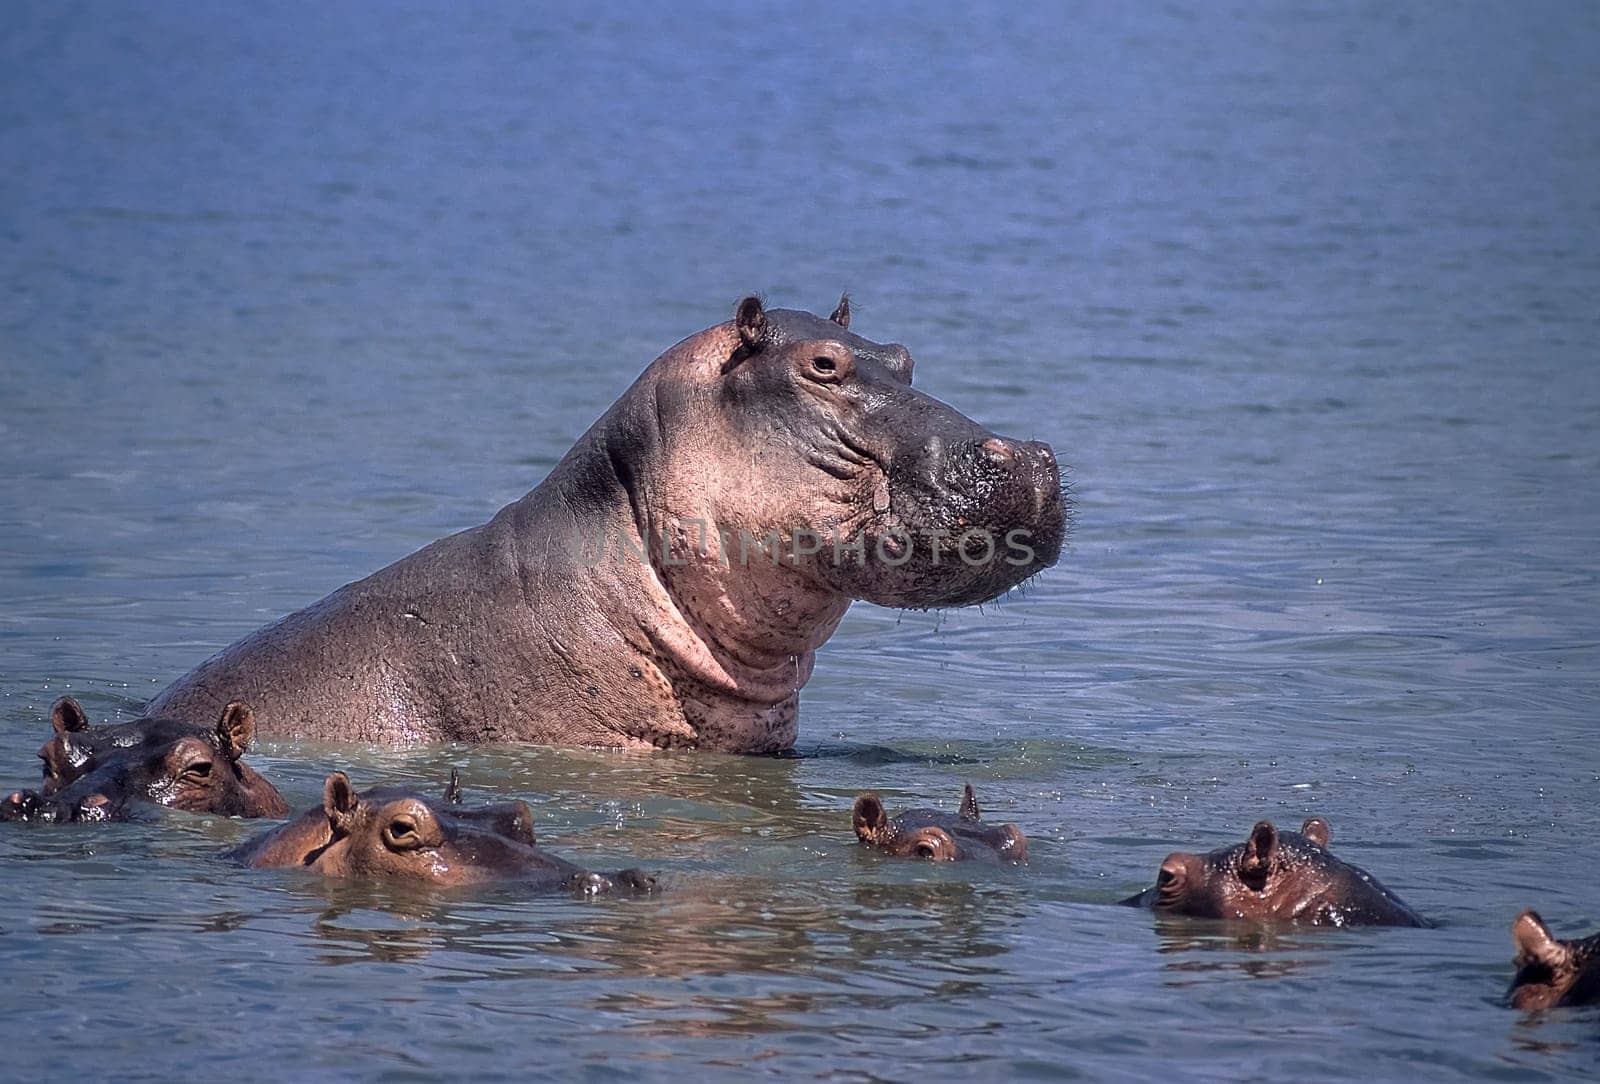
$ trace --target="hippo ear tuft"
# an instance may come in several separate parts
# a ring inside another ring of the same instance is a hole
[[[757,296],[751,295],[741,300],[736,309],[735,320],[741,343],[747,352],[754,353],[759,352],[763,346],[767,331],[767,320],[761,299]]]
[[[1570,946],[1554,938],[1538,913],[1530,908],[1522,912],[1513,922],[1511,931],[1517,954],[1516,963],[1520,966],[1526,963],[1538,963],[1557,971],[1569,962],[1571,954]]]
[[[972,787],[969,783],[965,785],[962,802],[960,808],[960,816],[962,820],[975,821],[981,820],[981,813]]]
[[[848,292],[842,294],[839,302],[829,319],[844,329],[848,330],[851,316],[851,306]]]
[[[58,734],[87,730],[90,724],[86,714],[79,703],[72,696],[63,696],[52,705],[51,718],[54,731]]]
[[[347,834],[350,822],[359,806],[359,799],[355,793],[347,775],[339,770],[326,777],[323,796],[323,809],[336,836]]]
[[[222,751],[232,760],[238,760],[248,749],[253,740],[255,729],[253,711],[246,702],[235,700],[228,703],[221,714],[217,726],[217,734]]]
[[[452,767],[449,778],[443,794],[443,799],[446,804],[459,805],[462,800],[462,789],[458,769]]]
[[[1328,823],[1325,819],[1313,816],[1306,819],[1303,823],[1300,833],[1318,846],[1325,849],[1329,846],[1330,838],[1330,829]]]
[[[1259,891],[1270,874],[1278,844],[1278,836],[1275,828],[1270,821],[1260,821],[1253,828],[1239,861],[1239,875],[1246,884]]]
[[[887,827],[888,819],[881,800],[876,794],[868,793],[858,797],[854,804],[852,814],[853,826],[858,837],[862,842],[874,843],[881,839]]]

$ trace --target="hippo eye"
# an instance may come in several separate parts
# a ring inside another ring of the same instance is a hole
[[[416,823],[408,817],[401,816],[395,818],[384,828],[383,833],[386,844],[392,849],[399,850],[415,849],[421,846],[422,841]]]
[[[824,355],[813,358],[812,363],[814,369],[818,372],[824,374],[831,374],[835,372],[837,368],[837,364],[835,360]]]
[[[197,761],[189,764],[183,770],[182,775],[191,780],[204,780],[209,778],[212,770],[212,764],[208,761]]]
[[[934,845],[926,841],[919,841],[915,846],[915,853],[917,857],[927,859],[934,859],[937,855],[937,850]]]

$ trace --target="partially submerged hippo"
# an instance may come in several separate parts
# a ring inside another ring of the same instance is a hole
[[[1428,926],[1426,922],[1366,872],[1328,853],[1329,829],[1326,820],[1314,817],[1306,819],[1299,833],[1277,831],[1269,821],[1257,822],[1246,842],[1199,855],[1175,851],[1162,863],[1155,886],[1122,902],[1128,905],[1150,907],[1157,911],[1209,918],[1302,922],[1313,925],[1361,925]]]
[[[254,738],[254,716],[248,704],[230,700],[211,727],[149,716],[123,724],[92,727],[79,703],[65,696],[52,707],[53,737],[39,750],[43,776],[39,790],[17,791],[0,802],[0,820],[76,821],[130,819],[151,806],[240,817],[282,817],[290,811],[276,788],[241,760]]]
[[[461,807],[454,777],[442,802],[403,788],[374,788],[357,795],[344,772],[334,772],[326,778],[322,804],[292,821],[241,845],[231,854],[237,861],[255,868],[303,867],[329,877],[358,877],[404,880],[451,887],[502,882],[595,894],[620,888],[647,893],[655,888],[654,879],[633,868],[606,877],[583,869],[536,847],[531,807],[519,800],[472,809]]]
[[[1532,1011],[1558,1007],[1588,1005],[1600,1002],[1600,932],[1580,940],[1561,940],[1554,937],[1537,912],[1527,909],[1517,917],[1511,928],[1516,954],[1513,963],[1517,970],[1507,995],[1510,1006],[1519,1010]]]
[[[157,694],[149,709],[190,721],[213,718],[227,697],[244,696],[255,706],[263,733],[386,743],[513,740],[629,747],[697,747],[746,752],[784,751],[796,740],[798,694],[812,672],[815,652],[830,636],[854,598],[905,609],[962,606],[989,600],[1057,561],[1066,529],[1057,461],[1046,444],[1002,438],[911,386],[913,362],[904,346],[875,343],[851,333],[847,300],[827,320],[802,311],[768,310],[753,296],[739,303],[735,319],[693,335],[658,357],[534,490],[477,528],[445,538],[237,642]]]
[[[989,825],[983,823],[973,788],[969,784],[965,788],[959,812],[955,815],[928,808],[909,809],[889,818],[879,796],[871,793],[861,795],[855,801],[852,813],[853,826],[859,841],[892,855],[935,861],[957,861],[975,859],[1020,863],[1027,862],[1026,838],[1015,824]]]

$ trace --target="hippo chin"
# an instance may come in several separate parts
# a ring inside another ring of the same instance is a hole
[[[1326,820],[1307,818],[1299,833],[1278,832],[1268,820],[1257,823],[1246,842],[1199,855],[1176,851],[1163,862],[1155,886],[1121,902],[1129,906],[1148,906],[1156,911],[1198,917],[1268,922],[1279,921],[1338,926],[1360,925],[1421,926],[1430,925],[1362,869],[1337,859],[1328,852],[1329,830]]]
[[[1534,1011],[1560,1007],[1600,1004],[1600,932],[1580,940],[1563,940],[1555,938],[1536,911],[1526,909],[1512,924],[1512,933],[1516,954],[1513,963],[1517,970],[1507,995],[1508,1004],[1519,1010]]]
[[[891,855],[933,861],[981,860],[1017,863],[1027,862],[1026,838],[1015,824],[990,825],[983,823],[973,788],[967,784],[959,811],[954,815],[927,808],[910,809],[890,818],[877,794],[863,794],[856,799],[852,813],[853,826],[859,842]]]
[[[265,734],[394,744],[450,740],[781,751],[796,739],[798,698],[821,647],[855,598],[904,609],[961,606],[989,600],[1057,561],[1067,522],[1058,465],[1048,445],[1002,438],[912,387],[912,358],[903,346],[873,342],[850,332],[847,300],[827,319],[746,299],[732,320],[693,335],[658,357],[534,490],[479,527],[445,538],[237,642],[157,694],[150,710],[189,721],[213,717],[228,696],[250,699]]]
[[[503,882],[548,889],[569,890],[591,895],[619,890],[652,892],[656,880],[634,868],[608,876],[591,872],[536,847],[531,807],[521,800],[470,808],[459,805],[459,789],[454,775],[442,801],[402,788],[372,788],[357,795],[344,772],[333,772],[325,781],[323,802],[296,819],[243,844],[230,857],[252,868],[303,867],[328,877],[386,879],[453,887]]]
[[[255,728],[251,707],[237,700],[227,703],[211,727],[162,718],[142,718],[125,724],[91,726],[79,703],[65,696],[52,707],[53,737],[38,752],[44,771],[40,789],[15,792],[0,802],[0,820],[57,822],[136,819],[158,807],[249,818],[286,816],[289,810],[278,791],[241,759],[253,740]]]

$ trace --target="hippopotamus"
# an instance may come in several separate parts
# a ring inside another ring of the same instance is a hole
[[[581,868],[537,847],[531,807],[520,799],[471,809],[461,806],[459,788],[454,775],[442,802],[404,788],[373,788],[357,794],[345,773],[336,771],[326,777],[322,804],[288,823],[252,839],[230,853],[237,862],[255,868],[306,868],[328,877],[389,879],[452,887],[501,882],[552,889],[568,889],[592,895],[621,888],[637,892],[654,891],[655,879],[634,868],[607,877]]]
[[[229,696],[249,699],[264,734],[385,744],[512,741],[636,748],[698,748],[752,753],[785,751],[797,737],[799,696],[821,647],[856,598],[898,608],[958,607],[990,600],[1056,562],[1068,518],[1060,470],[1048,444],[1001,437],[912,386],[913,360],[905,346],[872,341],[851,332],[848,298],[828,317],[765,306],[754,296],[739,302],[734,319],[694,334],[659,356],[532,491],[475,528],[444,538],[230,645],[154,696],[149,711],[186,720],[211,718]]]
[[[1533,1011],[1557,1007],[1590,1005],[1600,1002],[1600,932],[1580,940],[1561,940],[1554,937],[1538,913],[1530,909],[1522,912],[1513,922],[1511,931],[1516,952],[1512,965],[1517,969],[1507,995],[1509,1004],[1518,1010]]]
[[[1121,902],[1127,905],[1152,907],[1155,911],[1207,918],[1240,919],[1259,922],[1286,921],[1335,926],[1378,925],[1420,927],[1430,925],[1364,870],[1335,858],[1328,850],[1329,826],[1323,818],[1311,817],[1304,822],[1299,833],[1277,831],[1270,821],[1257,822],[1245,842],[1199,855],[1176,851],[1162,862],[1155,886]]]
[[[853,825],[859,842],[898,857],[911,857],[934,861],[958,861],[974,859],[1025,864],[1027,860],[1026,838],[1015,824],[988,825],[983,823],[973,788],[967,784],[958,813],[954,815],[929,808],[909,809],[889,818],[879,796],[870,792],[855,799],[852,814]]]
[[[44,768],[40,789],[15,792],[0,802],[0,820],[73,821],[132,819],[156,807],[247,818],[286,816],[290,810],[275,787],[241,759],[254,739],[255,723],[250,705],[238,700],[225,703],[215,723],[207,727],[169,718],[146,717],[122,724],[91,726],[79,703],[65,696],[52,707],[53,736],[38,752]]]

